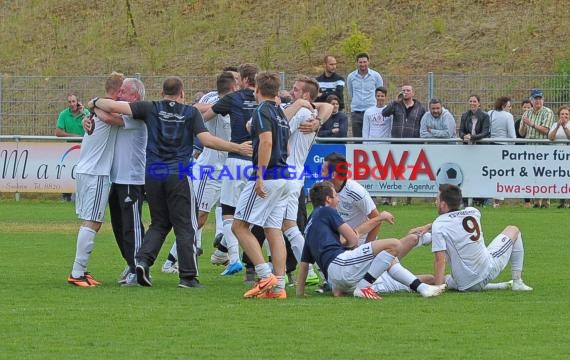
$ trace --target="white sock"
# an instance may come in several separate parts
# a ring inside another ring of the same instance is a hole
[[[223,228],[224,238],[226,241],[226,247],[228,250],[229,260],[231,264],[240,260],[239,255],[239,244],[237,238],[231,229],[233,223],[233,219],[225,219],[223,222]]]
[[[384,250],[377,255],[373,260],[366,274],[363,279],[358,282],[357,287],[359,288],[363,288],[371,286],[374,282],[382,273],[386,271],[392,262],[396,258],[392,255]]]
[[[301,261],[302,250],[304,246],[305,240],[297,225],[285,230],[284,235],[286,236],[290,243],[292,251],[298,263],[302,262]]]
[[[285,276],[276,276],[277,280],[278,280],[277,285],[271,290],[275,292],[280,292],[285,290]]]
[[[78,232],[77,239],[76,250],[76,254],[72,269],[72,276],[76,278],[82,277],[87,270],[88,262],[94,246],[94,240],[97,232],[85,226],[81,226]]]
[[[263,278],[267,278],[271,276],[272,274],[271,268],[270,267],[268,263],[261,263],[263,264],[255,265],[255,270],[258,277]]]
[[[398,262],[390,267],[388,271],[388,272],[392,278],[405,285],[408,286],[418,278],[407,269],[405,268]]]
[[[520,280],[523,268],[524,256],[524,250],[522,236],[520,231],[517,238],[515,242],[514,240],[512,253],[510,258],[511,262],[512,280]]]
[[[196,231],[195,236],[196,247],[198,248],[202,248],[202,228],[201,228]]]
[[[217,206],[215,210],[215,234],[216,236],[221,233],[223,233],[223,223],[222,210],[220,206]]]
[[[486,285],[485,286],[485,290],[501,290],[508,289],[510,285],[509,282],[501,282],[499,283],[489,283]]]

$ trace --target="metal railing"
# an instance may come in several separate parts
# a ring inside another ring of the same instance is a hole
[[[513,98],[513,113],[517,118],[520,114],[520,102],[528,97],[531,88],[541,88],[545,96],[545,105],[555,111],[561,105],[570,103],[570,75],[483,75],[461,74],[439,74],[430,72],[426,74],[410,75],[400,75],[382,74],[388,91],[388,99],[394,99],[401,84],[407,81],[414,87],[417,99],[426,105],[430,98],[438,97],[449,111],[454,115],[457,122],[463,112],[468,110],[467,102],[470,94],[477,94],[481,97],[482,109],[491,109],[496,98],[505,95]],[[103,93],[103,85],[107,75],[93,76],[61,76],[55,77],[33,76],[18,76],[0,75],[0,135],[53,135],[59,112],[67,106],[66,95],[71,92],[77,93],[82,101]],[[192,76],[183,76],[187,98],[193,99],[195,93],[208,91],[214,88],[216,75]],[[147,99],[159,99],[164,76],[147,76],[137,73],[128,76],[139,77],[145,82]],[[283,87],[287,89],[291,87],[296,74],[280,72]]]

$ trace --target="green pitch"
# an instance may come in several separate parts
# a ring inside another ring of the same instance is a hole
[[[289,298],[285,301],[243,300],[241,295],[249,288],[242,282],[243,274],[227,277],[217,275],[224,269],[209,265],[213,225],[209,223],[203,240],[206,253],[199,259],[203,289],[178,289],[178,277],[160,273],[160,267],[174,238],[169,237],[155,266],[151,269],[153,288],[122,288],[115,282],[124,265],[107,222],[97,237],[89,269],[105,285],[95,288],[75,288],[66,283],[75,252],[75,241],[79,223],[70,204],[44,200],[0,201],[0,359],[160,359],[333,359],[344,358],[357,359],[503,359],[567,359],[570,352],[570,335],[568,263],[568,229],[570,209],[525,209],[518,205],[496,209],[482,208],[484,233],[487,243],[508,224],[516,224],[522,229],[525,243],[525,281],[535,289],[531,294],[500,291],[464,294],[449,292],[438,298],[424,299],[416,294],[387,294],[378,302],[349,298],[338,299],[317,294],[301,299],[294,297],[294,288],[288,288]],[[381,237],[401,237],[409,228],[434,220],[435,208],[427,204],[387,208],[396,216],[396,225],[382,225]],[[427,247],[411,253],[402,263],[415,273],[432,273],[432,255]],[[509,268],[498,280],[506,281],[511,277]],[[148,211],[144,220],[149,223]]]

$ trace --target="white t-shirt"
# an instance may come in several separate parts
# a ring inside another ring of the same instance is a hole
[[[110,125],[102,121],[96,116],[94,116],[95,128],[91,135],[85,134],[82,141],[79,160],[76,169],[76,173],[92,175],[100,175],[109,176],[113,160],[115,143],[118,127]]]
[[[129,116],[123,115],[124,126],[118,128],[114,150],[114,155],[110,175],[110,179],[112,183],[128,185],[144,185],[145,179],[146,150],[148,135],[146,124],[140,120],[136,120]]]
[[[465,290],[482,281],[487,278],[491,267],[491,256],[487,250],[485,243],[480,221],[481,215],[477,209],[472,207],[468,207],[464,209],[440,215],[432,224],[432,252],[446,251],[446,261],[449,265],[451,269],[451,274],[458,287],[459,290]]]
[[[224,140],[229,141],[231,136],[230,116],[228,115],[224,116],[219,114],[205,122],[205,126],[211,134]],[[224,151],[215,150],[204,146],[202,153],[196,162],[198,166],[205,165],[213,166],[215,170],[221,170],[224,165],[225,165],[228,153]],[[214,104],[218,102],[219,98],[218,92],[214,91],[206,94],[200,99],[199,103]]]
[[[366,139],[391,138],[392,120],[392,116],[385,117],[382,115],[382,111],[386,106],[380,107],[375,106],[367,109],[363,116],[363,126],[362,137]]]
[[[311,118],[314,114],[308,109],[303,107],[297,111],[290,121],[289,123],[291,134],[288,143],[288,150],[289,154],[287,160],[287,164],[295,167],[297,175],[295,176],[298,178],[300,173],[303,171],[305,162],[316,135],[314,132],[306,134],[299,131],[300,124]]]
[[[348,179],[342,189],[338,192],[339,200],[337,207],[337,211],[345,222],[353,228],[355,228],[361,224],[368,220],[368,216],[376,207],[376,206],[367,190],[355,181],[350,179]],[[361,234],[359,241],[361,243],[366,240],[367,234]]]

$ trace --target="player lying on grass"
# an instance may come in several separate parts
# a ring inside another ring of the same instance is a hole
[[[434,284],[447,284],[448,288],[461,291],[478,291],[486,289],[501,289],[510,288],[514,291],[529,291],[533,289],[524,283],[521,277],[523,268],[524,252],[522,237],[520,230],[515,226],[509,224],[486,248],[480,220],[482,215],[476,208],[470,207],[460,210],[462,199],[461,189],[454,185],[444,184],[439,187],[439,193],[436,199],[436,205],[440,214],[434,222],[411,230],[419,235],[423,244],[429,243],[431,233],[432,251],[434,255]],[[488,283],[497,277],[510,261],[511,265],[512,277],[511,282],[492,284]],[[449,263],[452,274],[445,276],[445,263]]]
[[[332,184],[328,180],[314,185],[310,192],[310,198],[314,208],[306,228],[306,234],[299,274],[297,290],[297,295],[304,295],[305,282],[309,264],[316,262],[324,274],[332,288],[333,296],[340,296],[351,293],[357,297],[372,299],[381,299],[371,286],[386,271],[396,280],[416,291],[425,297],[431,297],[439,295],[445,291],[445,284],[434,286],[423,283],[400,264],[397,258],[402,248],[401,242],[396,239],[377,240],[366,243],[351,250],[346,250],[357,245],[360,232],[367,232],[379,225],[381,221],[391,220],[383,216],[373,218],[354,229],[344,222],[336,210],[338,202],[338,196]]]

